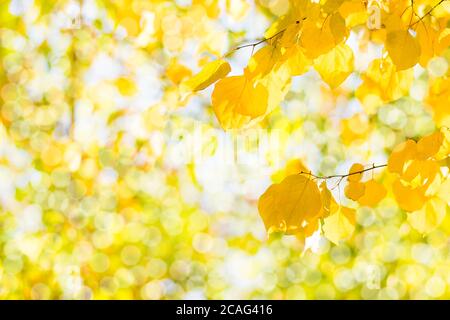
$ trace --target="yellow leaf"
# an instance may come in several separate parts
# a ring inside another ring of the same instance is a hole
[[[322,209],[319,215],[319,217],[326,217],[338,211],[339,210],[339,206],[335,200],[332,194],[328,188],[326,183],[327,182],[323,181],[320,186],[322,202]]]
[[[346,186],[345,191],[345,193],[346,197],[355,201],[356,201],[364,195],[366,190],[365,184],[360,182],[351,182]]]
[[[443,136],[443,141],[441,146],[439,150],[435,156],[433,157],[437,160],[443,160],[450,157],[450,128],[445,127],[441,129],[441,132]]]
[[[387,192],[384,186],[374,180],[371,180],[365,183],[365,191],[364,195],[360,198],[358,200],[359,204],[362,206],[374,207],[386,196]]]
[[[434,156],[440,149],[444,141],[444,134],[439,131],[427,136],[426,136],[419,140],[417,144],[418,158],[420,159],[424,159],[424,160]]]
[[[405,181],[412,183],[415,179],[417,186],[425,186],[431,183],[439,172],[440,168],[436,162],[432,160],[412,160],[406,169],[404,173],[401,178]]]
[[[359,163],[354,163],[356,164],[353,164],[349,171],[348,181],[351,182],[359,182],[362,178],[362,173],[356,173],[364,170],[364,166],[363,165]]]
[[[324,220],[323,230],[326,238],[338,245],[340,241],[350,238],[354,231],[355,227],[355,210],[350,208],[345,207],[341,207],[337,213],[331,215]]]
[[[362,24],[366,24],[369,17],[369,13],[365,5],[362,1],[346,1],[340,6],[339,11],[341,15],[345,18],[346,24],[349,28]]]
[[[330,21],[330,25],[331,31],[334,37],[335,41],[336,44],[341,42],[346,39],[348,35],[348,31],[346,27],[346,23],[344,18],[342,17],[340,13],[336,12],[331,16]]]
[[[327,0],[324,4],[322,8],[325,13],[329,14],[334,12],[338,10],[341,5],[346,1],[344,0]]]
[[[202,90],[206,88],[218,80],[224,78],[232,70],[228,62],[223,60],[217,60],[209,63],[205,65],[201,71],[197,74],[183,83],[186,87],[190,90],[194,92]]]
[[[279,19],[277,19],[265,33],[264,36],[266,39],[271,38],[278,34],[281,36],[282,30],[286,30],[288,28],[293,24],[301,26],[304,19],[308,17],[308,20],[317,20],[320,14],[320,6],[318,3],[314,3],[308,0],[296,0],[294,1],[290,0],[289,2],[291,10],[290,10],[283,16]],[[276,1],[282,6],[285,1]],[[277,41],[279,37],[275,37],[274,41]]]
[[[427,199],[423,192],[421,188],[411,188],[402,184],[401,180],[396,180],[393,185],[393,192],[396,200],[399,205],[403,210],[411,212],[416,211],[421,209],[427,200]]]
[[[291,76],[298,76],[303,74],[307,72],[312,62],[304,53],[302,48],[297,46],[293,46],[287,50],[283,56],[283,59],[288,66]]]
[[[305,237],[309,237],[309,236],[313,235],[314,232],[317,231],[317,230],[319,226],[319,220],[317,219],[313,220],[311,220],[311,221],[307,223],[305,227],[303,227],[303,233]]]
[[[438,45],[438,33],[434,28],[430,28],[423,24],[419,23],[416,28],[417,38],[419,42],[421,49],[421,54],[419,62],[425,68],[426,68],[430,59],[435,55],[436,49]]]
[[[280,54],[278,49],[269,45],[262,48],[255,53],[251,58],[246,69],[246,77],[254,79],[263,77],[269,73],[280,58]]]
[[[449,206],[450,206],[450,178],[447,178],[442,182],[436,195],[436,196],[442,200]]]
[[[326,83],[332,88],[338,87],[341,83],[345,81],[349,75],[353,72],[354,60],[353,52],[350,47],[345,44],[342,44],[337,46],[327,53],[320,56],[314,61],[314,67],[319,74]]]
[[[434,230],[441,224],[445,217],[447,209],[446,204],[444,201],[436,197],[429,200],[421,210],[413,212],[408,215],[408,219],[409,223],[413,226],[413,228],[422,233],[428,233]]]
[[[304,24],[303,30],[300,38],[302,47],[305,48],[307,56],[312,59],[317,57],[328,52],[334,48],[335,44],[335,40],[330,28],[328,20],[324,25],[319,25],[313,21],[307,20]]]
[[[264,115],[267,109],[268,101],[268,91],[263,85],[259,83],[255,85],[246,76],[234,76],[221,79],[216,85],[212,94],[212,103],[213,109],[219,122],[224,129],[239,128],[246,124],[250,120],[258,117]]]
[[[283,101],[290,88],[291,80],[291,76],[289,68],[287,64],[281,64],[264,77],[257,81],[261,84],[268,90],[268,95],[267,108],[266,113],[271,112]]]
[[[294,23],[288,26],[282,34],[279,40],[276,41],[276,46],[284,49],[289,48],[295,46],[298,42],[302,27],[302,23],[303,21],[299,22],[301,23]]]
[[[437,50],[438,54],[439,54],[450,47],[450,28],[446,27],[439,35],[438,40],[439,42]]]
[[[412,160],[416,157],[417,149],[416,142],[412,140],[408,140],[395,147],[389,158],[388,163],[388,167],[389,171],[400,174],[403,174],[404,168],[405,163],[410,160]]]
[[[419,41],[415,38],[406,30],[398,30],[388,32],[385,45],[390,57],[397,68],[397,70],[405,70],[410,68],[417,64],[419,60],[421,54],[421,50],[420,46]]]
[[[431,107],[433,114],[433,119],[437,125],[442,126],[450,127],[450,117],[449,110],[448,106],[450,105],[450,77],[442,77],[434,80],[430,80],[430,86],[427,99],[426,100],[427,104]]]
[[[307,220],[318,215],[322,205],[319,189],[315,183],[303,175],[298,174],[289,176],[280,183],[271,185],[260,198],[258,204],[258,210],[263,220],[268,233],[280,231],[289,234],[294,234],[302,230]]]

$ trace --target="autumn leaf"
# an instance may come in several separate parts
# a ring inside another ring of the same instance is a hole
[[[215,60],[205,65],[199,73],[194,76],[183,83],[183,85],[190,89],[190,90],[194,92],[202,90],[208,87],[215,82],[220,79],[224,78],[232,70],[228,62],[223,60]]]
[[[224,129],[237,128],[244,126],[250,120],[258,117],[264,115],[267,109],[268,101],[268,93],[266,88],[260,83],[256,84],[252,83],[246,76],[235,76],[221,79],[215,86],[212,96],[212,103],[213,109],[219,122]]]
[[[298,76],[303,74],[307,72],[312,63],[311,59],[306,56],[302,48],[298,46],[293,46],[286,51],[282,56],[283,62],[287,64],[291,75],[294,76]]]
[[[331,16],[330,21],[330,25],[331,31],[335,40],[335,43],[338,44],[345,40],[347,38],[348,34],[348,29],[347,29],[345,20],[339,12],[336,12]]]
[[[386,48],[393,62],[396,66],[398,71],[409,69],[418,63],[420,58],[421,52],[419,41],[415,38],[406,30],[395,30],[397,31],[392,31],[387,34],[386,43]]]
[[[258,204],[258,210],[264,222],[267,232],[270,233],[277,231],[285,232],[287,234],[295,234],[303,228],[305,222],[319,213],[322,205],[320,192],[316,184],[311,180],[301,174],[297,174],[286,177],[281,183],[270,186],[260,198]]]
[[[339,210],[339,206],[333,196],[330,190],[328,189],[327,184],[324,180],[320,185],[322,204],[322,209],[318,217],[323,218],[335,213]]]
[[[427,202],[423,208],[417,211],[408,214],[408,220],[411,225],[418,231],[422,233],[429,233],[437,228],[441,224],[444,219],[447,212],[446,203],[442,200],[438,198],[433,198]]]
[[[388,169],[392,172],[399,173],[397,174],[402,174],[404,170],[405,163],[415,158],[417,153],[417,146],[415,141],[411,140],[408,140],[395,147],[391,154],[389,158],[388,165]]]
[[[419,210],[423,207],[427,200],[427,198],[424,194],[423,190],[419,187],[413,188],[408,186],[401,182],[401,180],[396,180],[393,185],[393,192],[396,200],[400,208],[404,209],[403,210],[411,212]]]
[[[325,23],[325,25],[319,25],[314,21],[309,21],[307,20],[304,24],[303,30],[300,39],[302,47],[304,48],[307,56],[312,59],[316,58],[321,55],[327,53],[333,49],[335,45],[335,39],[329,25],[329,22]]]
[[[349,182],[345,189],[345,193],[346,197],[355,201],[359,199],[364,195],[366,191],[366,187],[364,183],[358,182]]]
[[[314,67],[318,72],[322,78],[331,88],[335,88],[342,84],[353,71],[354,60],[353,53],[350,47],[344,44],[342,44],[337,46],[327,53],[320,56],[314,61]]]
[[[381,184],[377,182],[374,180],[368,180],[370,181],[364,183],[365,189],[364,195],[360,197],[357,201],[362,206],[374,207],[387,195],[387,191],[385,187]]]
[[[450,127],[450,118],[448,114],[448,106],[450,103],[450,77],[440,77],[430,81],[429,87],[429,91],[426,100],[426,102],[433,114],[433,118],[437,125],[446,127]]]
[[[344,0],[326,0],[322,8],[325,13],[329,14],[334,12],[338,10],[341,5],[346,1]]]
[[[363,173],[361,172],[364,170],[364,166],[363,165],[359,163],[356,163],[351,166],[351,167],[348,174],[349,174],[348,178],[347,178],[349,182],[359,182],[362,178]]]
[[[249,61],[246,70],[246,75],[249,79],[253,79],[260,78],[266,76],[270,72],[271,72],[275,65],[280,60],[281,54],[278,49],[272,46],[265,46],[254,54]]]
[[[434,133],[424,137],[418,141],[417,146],[417,153],[418,151],[417,157],[420,159],[427,159],[437,154],[441,147],[444,141],[444,135],[442,132],[438,131]]]
[[[324,220],[323,230],[326,238],[336,244],[340,244],[340,241],[349,239],[353,233],[355,229],[356,217],[355,218],[356,213],[354,209],[349,208],[345,207],[340,207],[340,209],[335,213],[331,215]]]

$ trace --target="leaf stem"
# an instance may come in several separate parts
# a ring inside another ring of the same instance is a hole
[[[236,47],[225,54],[224,57],[226,57],[239,50],[244,48],[251,47],[254,49],[257,46],[263,43],[271,40],[277,36],[283,33],[287,29],[284,29],[278,32],[274,35],[268,38],[264,38],[256,42],[242,45]]]
[[[273,35],[267,38],[264,38],[252,43],[251,43],[240,45],[234,48],[225,54],[224,55],[223,57],[227,57],[236,51],[249,47],[252,47],[252,49],[261,44],[271,40],[284,33],[287,29],[288,28],[284,28]],[[300,20],[298,20],[294,22],[296,23],[294,24],[299,24],[300,22]],[[306,17],[301,20],[306,20],[307,19]]]
[[[316,179],[325,180],[335,178],[341,178],[341,180],[347,177],[354,175],[359,174],[373,170],[380,168],[388,167],[387,166],[387,164],[382,164],[384,165],[372,165],[372,167],[362,170],[354,172],[347,174],[332,175],[326,176],[319,176],[314,174],[310,172],[301,171],[299,174],[305,174],[315,178]]]

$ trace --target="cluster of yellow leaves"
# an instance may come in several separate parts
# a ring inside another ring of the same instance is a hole
[[[258,208],[268,233],[281,232],[288,234],[294,234],[301,240],[312,235],[322,222],[324,235],[332,242],[337,243],[350,237],[355,229],[356,213],[354,209],[339,205],[334,198],[325,180],[318,186],[315,180],[300,160],[289,161],[285,169],[279,171],[272,178],[279,183],[272,184],[259,199]],[[364,168],[361,164],[356,164],[351,167],[348,177],[349,185],[360,184],[363,188],[357,199],[362,206],[374,206],[387,194],[383,186],[373,180],[361,184]],[[350,198],[353,196],[346,195]]]
[[[389,159],[388,168],[390,172],[397,174],[397,178],[392,185],[392,190],[398,204],[401,208],[409,213],[408,218],[412,226],[420,232],[424,233],[429,232],[438,227],[443,220],[449,205],[450,185],[448,159],[450,152],[450,134],[448,129],[445,128],[440,131],[434,133],[421,139],[417,143],[413,140],[407,140],[396,147],[393,151]]]
[[[352,165],[347,175],[327,177],[315,177],[299,160],[288,162],[285,169],[279,171],[272,177],[277,183],[271,185],[259,199],[258,208],[268,233],[277,232],[283,232],[287,234],[294,234],[301,239],[311,236],[322,225],[323,235],[336,244],[352,236],[355,226],[355,209],[339,205],[326,185],[326,180],[333,178],[347,178],[347,185],[345,189],[346,197],[356,202],[361,206],[374,207],[389,193],[384,186],[373,179],[363,182],[363,176],[365,172],[370,171],[376,167],[365,168],[362,164],[356,163]],[[390,156],[387,166],[390,172],[397,175],[392,185],[392,192],[400,208],[408,212],[408,219],[412,226],[420,232],[427,233],[437,228],[444,218],[450,204],[450,190],[449,167],[448,163],[450,152],[450,130],[446,128],[422,138],[417,143],[413,140],[408,140],[396,147]],[[319,188],[315,181],[320,179],[324,179]]]
[[[369,9],[365,1],[335,0],[314,1],[308,0],[291,0],[288,12],[272,24],[266,32],[262,41],[237,48],[263,46],[253,54],[241,75],[227,76],[231,69],[225,59],[228,55],[206,65],[198,74],[183,82],[181,86],[193,92],[204,89],[216,82],[212,95],[212,107],[220,125],[225,129],[242,128],[261,120],[279,105],[288,91],[292,77],[302,75],[312,67],[332,90],[338,87],[354,72],[354,52],[346,42],[351,31],[357,29],[368,35],[368,39],[383,46],[383,56],[372,61],[361,74],[362,82],[354,94],[361,102],[367,114],[374,114],[380,105],[407,96],[414,79],[413,67],[420,63],[424,68],[433,57],[443,54],[450,44],[449,18],[448,9],[441,9],[439,1],[418,0],[413,3],[409,1],[387,1],[380,5],[380,26],[378,30],[372,30],[364,26],[368,19]],[[296,235],[302,238],[309,236],[322,224],[322,229],[326,237],[336,243],[352,234],[355,223],[355,210],[337,204],[324,181],[319,187],[303,165],[298,163],[275,174],[276,182],[260,198],[258,207],[268,232],[283,232]],[[440,163],[448,156],[442,149],[448,145],[447,135],[442,131],[416,142],[410,140],[399,146],[392,154],[389,160],[389,170],[399,175],[392,188],[394,196],[402,209],[410,212],[410,223],[420,231],[426,232],[436,227],[445,215],[448,195],[448,165]],[[375,207],[388,193],[385,187],[373,179],[362,182],[364,167],[360,164],[354,164],[346,176],[348,181],[345,191],[346,196],[361,206]],[[432,81],[427,103],[433,109],[435,118],[441,124],[448,120],[448,78]],[[343,127],[343,140],[352,140],[352,136],[364,139],[367,134],[367,125],[355,129],[350,123],[359,120],[355,117]]]
[[[329,0],[317,2],[309,0],[291,0],[289,11],[273,23],[271,27],[266,31],[264,40],[247,46],[255,49],[256,45],[264,44],[263,48],[254,53],[242,75],[226,78],[227,72],[217,72],[214,67],[225,64],[224,60],[219,60],[207,66],[191,80],[190,90],[196,92],[218,81],[212,96],[212,107],[220,124],[224,129],[241,128],[260,120],[274,109],[284,98],[289,87],[291,77],[301,75],[313,67],[325,82],[333,89],[339,87],[354,71],[354,52],[345,42],[353,28],[361,28],[367,21],[370,9],[365,1]],[[429,60],[437,55],[441,55],[450,44],[450,29],[445,26],[449,17],[441,13],[437,22],[430,18],[426,11],[432,8],[439,13],[439,7],[435,1],[415,1],[413,5],[408,1],[389,1],[380,7],[380,23],[379,30],[363,29],[369,34],[372,41],[382,44],[388,56],[372,61],[368,69],[362,72],[362,83],[356,93],[368,114],[374,113],[379,106],[407,95],[413,80],[412,67],[419,63],[426,67]],[[203,78],[203,83],[194,84]]]
[[[366,182],[361,182],[362,176],[362,171],[364,171],[364,166],[358,163],[350,168],[348,180],[348,184],[345,189],[345,193],[346,197],[350,199],[358,202],[361,206],[365,206],[374,207],[386,196],[387,192],[384,186],[373,179]]]
[[[309,67],[313,66],[325,81],[333,88],[337,87],[353,72],[353,52],[344,42],[348,34],[343,17],[330,5],[323,7],[319,4],[308,1],[292,1],[289,13],[273,24],[266,33],[265,46],[258,50],[251,58],[242,75],[220,79],[216,78],[217,74],[212,70],[203,69],[200,73],[191,80],[201,77],[210,84],[218,80],[212,95],[212,106],[220,124],[224,129],[241,128],[261,119],[279,105],[284,98],[289,88],[292,76],[298,76],[308,71]],[[195,92],[198,88],[191,85],[190,89]],[[326,14],[332,14],[328,20]]]
[[[449,35],[450,29],[446,26],[449,19],[447,9],[440,8],[445,4],[440,1],[428,1],[414,1],[411,5],[411,1],[390,1],[381,7],[380,24],[382,29],[370,31],[373,41],[382,45],[389,56],[382,59],[374,60],[366,71],[362,75],[363,83],[358,89],[356,94],[368,113],[374,113],[378,107],[384,103],[396,100],[408,94],[413,78],[412,67],[418,64],[426,68],[428,63],[433,57],[442,55],[449,46]],[[431,14],[435,15],[437,19],[431,19]]]

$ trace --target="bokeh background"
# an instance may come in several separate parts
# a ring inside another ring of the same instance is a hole
[[[240,133],[222,131],[209,106],[211,89],[186,99],[179,89],[179,83],[200,69],[201,65],[225,53],[232,47],[261,37],[268,26],[287,10],[288,0],[170,0],[110,0],[1,0],[0,8],[0,299],[418,299],[450,298],[449,214],[439,229],[423,236],[412,229],[392,198],[386,198],[376,209],[358,208],[357,227],[353,238],[337,246],[330,243],[318,232],[303,245],[297,238],[278,235],[268,237],[257,211],[257,201],[279,170],[293,159],[299,159],[315,172],[325,174],[345,173],[353,162],[386,164],[387,151],[407,137],[420,137],[436,130],[431,114],[419,103],[426,96],[428,79],[443,76],[448,70],[449,56],[433,59],[427,68],[415,67],[415,78],[410,95],[369,115],[354,96],[354,91],[361,81],[358,71],[365,70],[369,62],[381,55],[381,48],[375,45],[359,46],[360,34],[352,32],[348,44],[360,53],[356,56],[356,72],[336,91],[331,92],[314,70],[294,79],[291,90],[282,105],[265,119],[259,128],[275,139],[260,155],[250,151],[231,161],[218,151]],[[230,58],[234,73],[238,74],[251,55],[251,48],[239,51]],[[193,146],[200,147],[201,159],[190,157]],[[345,203],[340,188],[335,188],[335,197]],[[372,173],[383,180],[383,170]]]

